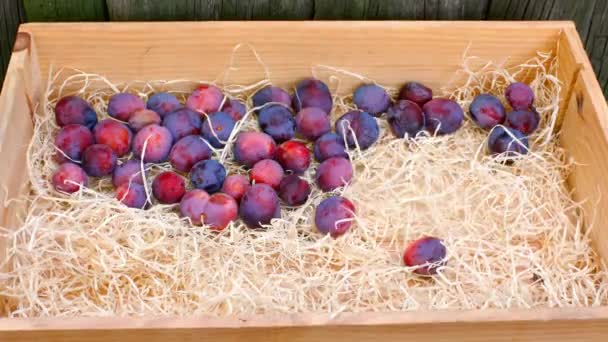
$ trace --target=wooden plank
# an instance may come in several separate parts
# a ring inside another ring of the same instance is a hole
[[[30,22],[41,21],[103,21],[108,19],[105,0],[23,0],[28,19]]]
[[[564,31],[560,44],[570,51],[574,60],[581,65],[569,89],[570,97],[566,110],[561,135],[561,142],[569,154],[577,163],[569,177],[568,181],[573,192],[573,199],[583,202],[585,225],[591,228],[590,235],[595,249],[604,261],[608,261],[608,227],[604,224],[608,219],[608,211],[604,209],[608,202],[608,179],[604,175],[608,165],[608,107],[589,60],[584,52],[582,44],[574,29]]]
[[[168,1],[148,0],[107,0],[109,16],[111,20],[120,21],[163,20],[216,20],[220,19],[235,20],[245,20],[258,19],[269,20],[274,19],[287,20],[312,19],[314,6],[314,0],[180,0]]]
[[[587,40],[587,35],[592,14],[596,3],[605,1],[603,0],[579,0],[575,1],[567,0],[492,0],[488,8],[487,19],[492,20],[573,20],[575,23],[583,41]]]
[[[25,15],[22,2],[19,0],[5,0],[0,2],[0,37],[3,37],[0,41],[0,90],[2,89],[2,85],[4,80],[4,76],[7,69],[12,49],[19,24],[25,20]]]
[[[479,20],[485,18],[485,13],[489,4],[489,0],[368,0],[346,1],[316,0],[315,5],[315,19],[414,19],[418,20],[429,19],[448,19],[452,20],[473,19]]]
[[[592,17],[590,21],[590,26],[586,44],[586,49],[588,53],[595,72],[605,95],[608,96],[608,2],[604,1],[598,1],[593,11]]]
[[[272,81],[280,85],[291,85],[293,80],[311,75],[311,65],[328,64],[383,80],[383,84],[398,87],[403,81],[403,75],[419,80],[438,90],[461,64],[463,52],[471,41],[475,41],[470,53],[485,59],[502,60],[507,47],[512,62],[521,62],[533,56],[533,52],[539,50],[545,51],[554,48],[562,23],[460,22],[414,22],[374,21],[345,23],[335,22],[252,22],[218,22],[54,24],[27,24],[23,29],[33,31],[38,38],[39,53],[44,75],[50,63],[101,73],[116,82],[138,79],[173,79],[178,78],[215,79],[219,70],[224,70],[236,44],[246,42],[252,44],[272,73]],[[231,75],[231,81],[243,84],[261,79],[261,69],[253,55],[245,48],[238,53],[239,72]],[[345,91],[359,80],[345,77],[341,87]],[[365,47],[364,55],[344,53],[356,47]],[[413,51],[404,41],[417,47]],[[534,30],[535,35],[527,35],[530,29]],[[396,50],[408,54],[405,58]],[[200,56],[204,56],[205,63],[201,63]]]
[[[62,341],[128,341],[132,342],[243,341],[255,342],[288,340],[295,342],[324,341],[402,341],[407,340],[420,341],[532,341],[536,342],[571,341],[604,342],[608,329],[608,309],[601,308],[575,308],[461,311],[438,310],[421,312],[355,313],[343,313],[338,315],[320,314],[302,314],[220,318],[200,317],[182,318],[35,318],[24,320],[0,319],[0,339],[13,342]]]
[[[314,19],[319,20],[342,20],[365,19],[368,4],[368,0],[316,0],[314,10]]]
[[[221,19],[241,19],[249,20],[253,19],[264,20],[303,20],[312,19],[315,4],[315,0],[249,0],[245,1],[241,0],[222,0]]]

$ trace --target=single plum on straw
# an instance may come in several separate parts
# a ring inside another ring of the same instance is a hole
[[[403,256],[404,264],[409,267],[413,267],[413,272],[422,275],[433,275],[437,273],[438,268],[445,265],[446,261],[446,248],[440,239],[433,237],[424,237],[417,240],[408,245]]]

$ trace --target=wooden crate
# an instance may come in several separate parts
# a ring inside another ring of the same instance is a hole
[[[69,66],[102,74],[114,81],[169,79],[214,79],[226,66],[234,46],[239,43],[250,43],[262,55],[275,83],[282,85],[310,74],[311,66],[317,64],[333,65],[372,77],[388,85],[397,86],[407,79],[419,80],[436,89],[445,84],[461,64],[463,52],[469,46],[469,53],[487,60],[502,61],[508,56],[511,63],[521,63],[538,51],[557,51],[560,78],[564,89],[561,100],[563,111],[561,142],[578,164],[569,180],[575,199],[586,199],[587,221],[595,219],[595,228],[591,234],[597,252],[608,261],[608,188],[608,181],[602,170],[608,169],[608,108],[573,23],[568,22],[256,22],[29,24],[21,27],[0,100],[0,161],[0,187],[3,201],[27,191],[26,148],[31,138],[33,110],[40,102],[50,66]],[[608,307],[556,309],[363,313],[285,315],[277,317],[237,317],[221,319],[196,317],[179,319],[163,317],[131,318],[65,318],[0,319],[0,341],[106,341],[110,340],[153,341],[249,340],[344,341],[402,341],[408,338],[439,340],[605,341],[608,334]],[[263,74],[251,53],[239,53],[236,57],[242,70],[231,80],[247,83],[261,78]],[[12,201],[0,209],[0,224],[5,227],[18,228],[19,202]],[[5,257],[6,241],[0,241],[0,258]]]

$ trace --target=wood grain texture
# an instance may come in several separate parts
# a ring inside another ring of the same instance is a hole
[[[216,20],[220,19],[227,20],[265,20],[278,19],[285,20],[312,19],[315,0],[179,0],[169,1],[147,0],[106,0],[109,14],[110,20],[121,21],[166,20]]]
[[[23,0],[27,14],[28,21],[103,21],[108,19],[105,0]]]
[[[600,86],[594,75],[592,66],[584,51],[582,43],[574,30],[564,30],[560,44],[567,46],[572,53],[572,57],[581,67],[575,75],[569,90],[570,95],[562,127],[561,141],[568,153],[577,163],[568,180],[575,200],[583,201],[584,209],[585,225],[591,229],[591,236],[595,249],[604,260],[608,260],[608,228],[605,224],[608,220],[608,179],[605,175],[605,171],[608,167],[608,106],[601,92]]]
[[[135,79],[166,79],[185,78],[214,81],[220,71],[225,69],[235,46],[242,42],[253,45],[271,73],[272,81],[280,85],[291,85],[296,79],[311,76],[311,67],[323,64],[338,67],[379,79],[385,84],[397,87],[404,81],[404,76],[424,82],[437,89],[444,85],[462,61],[462,54],[472,41],[470,54],[491,60],[500,61],[505,59],[504,48],[509,47],[510,63],[519,63],[530,57],[538,50],[553,51],[562,23],[535,22],[526,24],[505,22],[414,22],[376,21],[343,23],[337,22],[258,22],[250,24],[226,21],[222,22],[140,23],[122,23],[60,24],[54,25],[28,24],[23,27],[39,38],[38,45],[43,75],[50,63],[99,72],[117,83]],[[244,84],[261,80],[262,68],[245,45],[234,58],[240,69],[230,77],[229,81]],[[348,85],[355,85],[358,79],[344,77],[342,91],[349,91]],[[364,47],[356,54],[344,54],[350,49]],[[325,77],[328,73],[316,67],[318,77]],[[408,59],[393,51],[407,51]],[[402,44],[404,40],[417,49],[413,50]],[[525,35],[531,28],[536,31],[534,35]],[[200,56],[205,56],[205,63],[200,63]],[[213,53],[209,53],[209,46],[213,46]]]
[[[113,341],[117,340],[134,342],[231,341],[291,341],[298,342],[321,341],[402,341],[406,340],[453,341],[591,341],[600,342],[608,331],[608,308],[595,308],[563,309],[460,311],[406,312],[380,313],[344,313],[334,316],[323,314],[303,314],[272,316],[259,316],[232,318],[118,318],[32,319],[22,320],[0,319],[0,339],[13,342],[52,341]]]
[[[4,80],[4,77],[9,61],[16,34],[19,24],[25,20],[25,13],[22,1],[18,0],[4,0],[0,2],[0,37],[2,37],[0,40],[0,91]]]
[[[20,226],[23,215],[24,203],[20,201],[9,201],[18,197],[28,191],[27,184],[28,175],[25,155],[32,136],[33,128],[32,116],[41,94],[41,86],[37,54],[31,43],[31,39],[27,33],[19,33],[19,39],[26,41],[18,43],[19,49],[13,53],[7,70],[3,91],[0,95],[0,112],[2,116],[0,123],[0,159],[5,166],[0,168],[0,194],[3,204],[0,208],[0,227],[8,229],[15,229]],[[0,269],[7,270],[6,241],[0,235]],[[0,277],[0,289],[2,280]],[[3,300],[0,296],[0,304]]]

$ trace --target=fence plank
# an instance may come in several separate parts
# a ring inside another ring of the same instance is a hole
[[[0,41],[0,91],[2,88],[5,74],[11,54],[18,26],[21,22],[25,21],[25,13],[23,8],[23,4],[21,0],[4,0],[0,2],[0,37],[4,37]]]
[[[590,21],[588,37],[586,43],[586,49],[594,68],[594,70],[606,96],[608,96],[608,12],[608,2],[600,0],[596,4]]]
[[[103,21],[108,19],[105,0],[23,0],[28,20],[29,21]]]
[[[270,20],[277,19],[284,20],[313,19],[314,0],[179,0],[169,1],[147,0],[107,0],[109,16],[111,20],[216,20],[220,19],[233,20],[243,20],[260,19]]]

